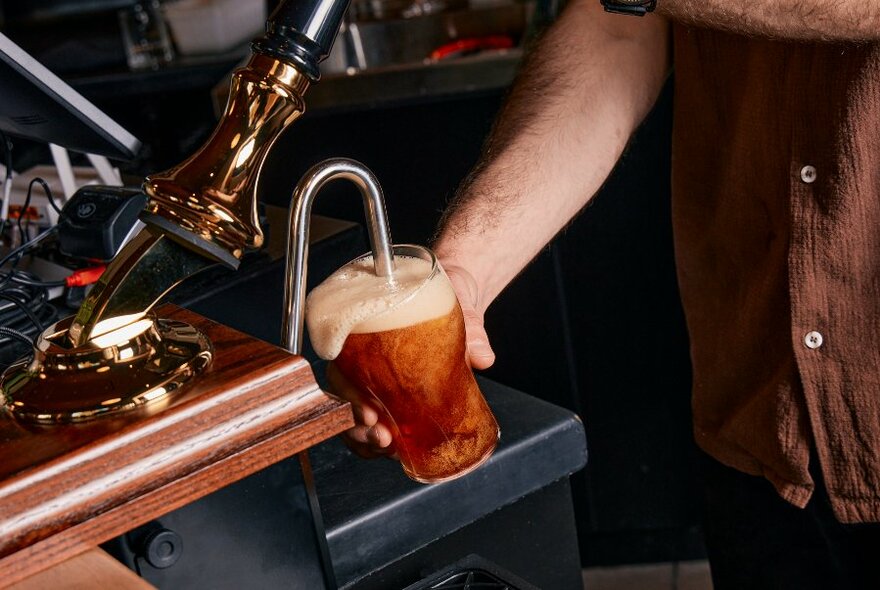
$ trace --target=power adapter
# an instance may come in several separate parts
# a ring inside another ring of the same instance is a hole
[[[65,204],[58,225],[59,250],[66,256],[94,261],[108,262],[114,257],[137,222],[138,216],[147,204],[147,196],[141,190],[136,188],[91,185],[80,188]]]

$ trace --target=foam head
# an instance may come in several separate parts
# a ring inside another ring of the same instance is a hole
[[[457,301],[449,281],[441,269],[432,274],[432,262],[419,258],[399,255],[394,257],[395,269],[392,280],[375,274],[372,256],[363,257],[343,266],[313,290],[307,297],[305,311],[306,323],[313,348],[320,357],[329,360],[336,358],[350,333],[370,333],[398,329],[443,316],[450,311]]]

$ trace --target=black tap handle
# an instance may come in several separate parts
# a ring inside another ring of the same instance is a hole
[[[265,35],[255,40],[252,46],[255,52],[269,55],[296,64],[312,81],[316,81],[321,77],[318,65],[329,53],[349,4],[350,0],[283,0],[272,14],[267,22]]]

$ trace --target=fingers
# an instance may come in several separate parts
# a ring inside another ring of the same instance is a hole
[[[476,369],[485,369],[491,366],[495,360],[495,354],[491,347],[487,334],[485,330],[482,317],[473,309],[462,310],[465,326],[467,351],[470,365]]]
[[[461,306],[465,326],[467,350],[469,364],[476,369],[485,369],[491,366],[495,360],[495,354],[491,347],[487,333],[484,326],[484,316],[480,305],[477,285],[470,273],[458,266],[451,265],[444,268],[451,283]]]
[[[369,458],[381,456],[396,456],[392,443],[393,439],[390,429],[382,423],[377,423],[372,426],[358,425],[342,433],[341,437],[344,443],[353,451],[361,457]]]
[[[355,443],[359,444],[368,445],[377,449],[385,449],[391,446],[392,439],[392,435],[390,430],[384,424],[378,423],[372,426],[358,425],[346,431],[345,435]]]
[[[348,399],[352,402],[352,406],[355,422],[358,424],[368,428],[376,425],[379,419],[378,411],[370,404],[366,402],[359,396],[354,400]]]
[[[363,457],[392,456],[394,452],[392,445],[393,437],[391,431],[386,424],[381,422],[379,412],[374,405],[369,402],[367,397],[351,384],[338,369],[332,361],[327,367],[327,378],[332,392],[350,402],[352,406],[353,415],[356,425],[342,434],[343,440],[349,448],[357,454]]]
[[[346,446],[356,454],[365,458],[371,458],[383,456],[396,457],[395,451],[391,445],[392,437],[390,430],[380,423],[372,427],[360,426],[356,426],[342,434],[342,439]]]

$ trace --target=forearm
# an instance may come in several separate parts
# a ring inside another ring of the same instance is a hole
[[[740,34],[765,36],[773,38],[799,40],[838,40],[867,41],[880,39],[880,0],[658,0],[658,12],[683,23],[721,29]]]
[[[668,31],[664,20],[632,19],[603,13],[596,0],[574,0],[529,58],[490,136],[481,162],[460,188],[441,225],[435,248],[442,259],[464,267],[477,281],[483,309],[595,194],[614,166],[632,133],[654,103],[668,71]]]

